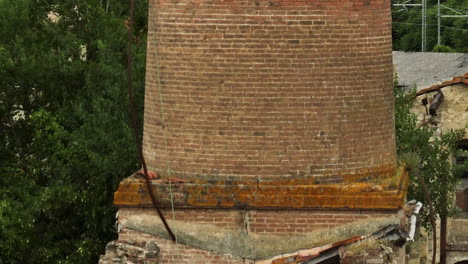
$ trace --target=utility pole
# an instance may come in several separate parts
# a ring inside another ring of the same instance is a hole
[[[426,36],[427,22],[426,18],[427,18],[426,14],[427,6],[427,0],[422,0],[422,37],[422,41],[421,48],[422,52],[425,52],[426,50]]]
[[[441,25],[440,18],[441,20],[441,15],[440,10],[441,12],[440,5],[440,0],[438,0],[438,4],[437,19],[438,26],[437,29],[438,30],[437,45],[441,45]]]
[[[394,6],[400,6],[407,10],[407,7],[418,7],[418,6],[422,7],[421,16],[421,50],[423,53],[426,49],[426,29],[427,21],[426,17],[427,17],[426,13],[427,5],[427,0],[421,0],[421,4],[413,4],[409,2],[412,0],[408,0],[402,3],[392,4]]]
[[[438,0],[438,11],[437,18],[438,30],[437,45],[441,45],[441,18],[468,18],[468,14],[464,14],[452,8],[440,4],[440,0]],[[455,15],[441,15],[441,7],[442,7],[456,13]]]

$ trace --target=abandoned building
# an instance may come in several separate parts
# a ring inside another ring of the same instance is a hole
[[[403,207],[409,178],[406,170],[397,164],[395,143],[390,0],[293,0],[150,0],[144,127],[144,152],[149,169],[154,172],[151,186],[175,236],[173,242],[153,208],[145,182],[136,174],[122,181],[115,195],[114,203],[118,206],[119,241],[127,243],[128,254],[152,263],[309,263],[310,258],[330,249],[336,254],[339,245],[347,245],[386,225],[399,223],[398,211]],[[123,252],[115,242],[108,249]],[[316,248],[306,253],[297,250]]]
[[[450,130],[465,129],[468,124],[468,72],[463,75],[454,77],[448,80],[436,83],[417,91],[417,99],[414,104],[413,111],[417,116],[419,125],[432,127],[437,137]],[[455,202],[460,211],[455,217],[448,219],[447,230],[448,228],[447,247],[447,263],[464,263],[468,262],[468,171],[465,171],[460,182],[455,191]],[[468,130],[458,145],[458,149],[453,158],[453,163],[461,163],[468,159]],[[468,56],[464,55],[467,59],[465,66],[468,64]]]
[[[404,89],[410,89],[415,88],[417,92],[417,97],[414,104],[413,111],[417,116],[419,125],[432,127],[437,135],[450,130],[464,129],[468,124],[468,53],[459,53],[405,52],[393,51],[393,59],[398,77],[398,86]],[[468,212],[468,172],[465,172],[456,191],[456,204],[462,212]],[[462,163],[468,158],[467,154],[461,151],[453,157],[453,163]],[[468,151],[468,129],[463,138],[459,143],[459,150]],[[433,101],[436,97],[442,100]]]

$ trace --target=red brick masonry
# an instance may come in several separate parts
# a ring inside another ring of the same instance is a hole
[[[144,150],[149,166],[161,174],[168,169],[175,175],[198,179],[202,177],[240,179],[270,179],[283,176],[330,176],[355,173],[364,168],[396,167],[393,109],[390,0],[321,0],[293,1],[237,0],[150,0],[144,138]]]
[[[395,211],[341,211],[337,210],[319,211],[299,211],[295,210],[283,211],[249,211],[209,209],[201,210],[176,210],[174,217],[179,221],[190,222],[196,224],[209,224],[229,229],[247,229],[248,233],[285,235],[299,233],[303,233],[332,228],[349,223],[369,219],[381,217],[391,217],[395,215]],[[253,260],[236,258],[231,256],[217,253],[186,245],[181,244],[177,244],[169,240],[129,229],[123,229],[119,235],[119,241],[156,241],[158,247],[161,249],[158,263],[171,263],[175,264],[190,263],[210,263],[212,264],[255,263]],[[133,208],[121,208],[119,219],[123,220],[132,215],[152,215],[157,220],[157,216],[153,209]],[[172,220],[172,212],[168,210],[163,213],[168,216]]]
[[[325,229],[375,217],[394,215],[402,205],[406,195],[409,174],[402,168],[397,169],[393,110],[392,57],[390,0],[304,0],[300,1],[272,0],[150,0],[149,15],[144,134],[144,152],[150,169],[156,171],[160,178],[151,182],[162,207],[167,209],[174,205],[175,219],[188,225],[209,224],[228,229],[241,229],[250,233],[288,235]],[[243,260],[186,245],[176,244],[124,226],[118,240],[155,240],[161,251],[158,263],[255,263],[251,260]],[[135,176],[122,181],[113,202],[120,207],[119,222],[130,216],[137,218],[153,213],[145,184]],[[172,211],[166,210],[165,216],[172,220]],[[184,180],[168,183],[173,176]],[[193,234],[199,236],[202,230]]]

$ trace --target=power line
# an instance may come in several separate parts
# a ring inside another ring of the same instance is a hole
[[[427,2],[426,0],[422,0],[422,32],[423,30],[422,37],[423,38],[422,45],[422,51],[424,52],[426,51],[427,33]]]
[[[468,14],[464,14],[458,11],[461,11],[444,5],[440,4],[440,0],[438,0],[438,12],[437,16],[438,28],[438,33],[437,44],[440,45],[441,45],[441,38],[440,34],[442,25],[441,24],[441,18],[450,18],[448,17],[457,18],[468,18]],[[456,15],[441,15],[441,7],[442,7],[456,13]]]
[[[411,4],[412,0],[406,0],[405,2],[392,4],[392,6],[399,6],[403,8],[404,8],[404,10],[408,11],[407,7],[421,7],[421,50],[423,53],[426,49],[426,41],[427,13],[427,0],[421,0],[421,4]]]
[[[437,41],[437,45],[441,45],[441,9],[440,0],[438,0],[437,9],[437,20],[438,30]]]
[[[405,24],[410,25],[421,26],[422,24],[406,22],[393,22],[391,23],[398,24]],[[441,27],[446,28],[462,31],[468,31],[468,29],[463,29],[452,27],[446,26],[442,26],[441,24]],[[435,24],[425,24],[428,26],[438,26]]]
[[[463,10],[459,9],[457,9],[446,6],[442,4],[440,4],[440,6],[445,8],[458,14],[459,15],[463,15],[463,13],[461,12],[463,12],[467,13],[468,11]]]
[[[463,31],[468,31],[468,30],[460,29],[441,25],[441,18],[468,18],[468,11],[454,8],[446,6],[440,3],[440,0],[437,0],[437,15],[436,13],[437,20],[437,45],[441,45],[441,27],[446,28]],[[413,0],[407,0],[402,3],[393,4],[393,6],[398,6],[404,8],[407,12],[409,7],[415,7],[420,6],[422,7],[421,14],[422,21],[421,22],[422,29],[421,30],[421,35],[422,51],[425,51],[426,45],[426,27],[429,26],[426,21],[427,19],[427,4],[426,0],[421,0],[421,4],[413,4],[409,3]],[[444,14],[446,15],[441,14],[441,8],[447,9],[452,12],[456,14]],[[394,12],[399,12],[403,10],[401,9],[397,11],[391,11]],[[419,25],[414,23],[413,23],[413,25]],[[406,24],[411,24],[410,22]]]

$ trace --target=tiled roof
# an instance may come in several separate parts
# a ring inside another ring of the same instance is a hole
[[[398,85],[420,90],[435,84],[452,79],[455,76],[461,76],[468,72],[468,53],[450,53],[428,52],[407,52],[393,51],[393,62],[395,66],[395,70],[398,75]]]
[[[442,82],[443,83],[433,85],[427,88],[419,90],[416,94],[417,96],[431,92],[438,90],[445,87],[457,84],[462,84],[460,83],[468,84],[468,73],[466,73],[462,76],[459,76],[455,77],[451,80]]]
[[[308,261],[318,257],[324,253],[332,250],[336,250],[341,247],[349,245],[359,241],[365,238],[365,236],[356,236],[337,242],[318,247],[306,250],[302,250],[295,254],[294,255],[276,259],[271,262],[271,264],[297,264],[308,263]]]

